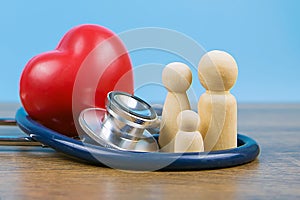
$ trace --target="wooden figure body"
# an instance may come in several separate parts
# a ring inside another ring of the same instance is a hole
[[[192,74],[190,69],[187,65],[178,62],[174,62],[167,65],[164,69],[162,75],[162,81],[165,87],[169,91],[165,100],[162,114],[162,118],[160,131],[159,142],[162,151],[170,152],[174,152],[174,138],[178,130],[177,124],[176,122],[177,116],[181,111],[190,109],[190,104],[186,92],[190,86],[192,81]]]
[[[205,151],[229,149],[237,147],[237,105],[235,97],[230,93],[230,89],[234,86],[237,78],[238,72],[237,64],[232,56],[225,52],[216,50],[206,53],[201,59],[198,68],[198,73],[200,81],[206,91],[200,98],[198,104],[198,111],[201,121],[199,130],[204,140]]]

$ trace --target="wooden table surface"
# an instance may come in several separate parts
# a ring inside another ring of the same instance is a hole
[[[236,167],[215,170],[176,172],[128,172],[94,166],[75,161],[49,148],[33,147],[0,146],[0,200],[13,199],[142,199],[224,199],[300,199],[300,104],[287,104],[283,105],[273,104],[239,105],[238,126],[239,131],[255,139],[261,147],[261,152],[258,159],[248,164]],[[0,117],[13,116],[18,104],[2,104],[0,106]],[[1,127],[0,135],[18,135],[22,134],[16,127]]]

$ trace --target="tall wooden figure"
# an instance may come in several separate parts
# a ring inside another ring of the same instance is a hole
[[[170,152],[174,152],[174,139],[178,130],[177,120],[177,116],[181,111],[186,110],[190,110],[190,104],[186,92],[190,86],[192,81],[192,73],[189,67],[183,63],[178,62],[174,62],[167,65],[164,69],[162,73],[162,81],[165,87],[168,91],[168,93],[164,103],[159,140],[159,144],[162,149],[160,151]]]
[[[198,111],[201,121],[199,130],[204,140],[205,151],[229,149],[237,147],[237,103],[235,97],[230,93],[230,89],[234,86],[238,74],[238,70],[236,62],[232,56],[227,53],[222,51],[215,50],[207,53],[200,60],[198,68],[198,73],[201,84],[207,90],[200,98],[198,104]]]

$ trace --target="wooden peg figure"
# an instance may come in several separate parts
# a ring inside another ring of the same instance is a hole
[[[177,118],[177,122],[179,130],[177,132],[175,139],[174,152],[202,152],[204,151],[203,140],[201,135],[199,131],[198,132],[200,121],[200,119],[197,113],[193,111],[189,110],[185,110],[180,113]]]
[[[178,127],[176,122],[177,116],[181,111],[186,110],[190,110],[190,104],[186,92],[190,86],[192,81],[192,73],[189,67],[183,63],[178,62],[174,62],[167,65],[164,69],[162,73],[162,81],[165,87],[168,91],[164,104],[162,115],[161,127],[160,129],[159,144],[162,149],[160,150],[163,151],[170,152],[174,152],[174,138],[178,130]]]
[[[230,92],[230,90],[234,85],[237,79],[238,71],[237,63],[231,55],[222,51],[215,50],[207,53],[200,60],[198,68],[198,73],[201,84],[207,90],[200,98],[198,104],[198,111],[201,121],[199,130],[204,140],[205,151],[229,149],[237,147],[237,103],[235,97]]]

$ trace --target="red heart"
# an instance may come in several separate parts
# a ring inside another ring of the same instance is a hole
[[[25,109],[31,118],[38,121],[47,127],[66,135],[70,136],[74,136],[78,135],[74,122],[76,123],[79,112],[83,109],[89,107],[104,107],[107,93],[113,90],[124,91],[133,94],[133,79],[132,68],[129,56],[124,46],[119,38],[111,31],[103,27],[96,25],[82,25],[74,28],[66,33],[55,50],[38,55],[34,57],[28,62],[23,71],[20,82],[20,95],[21,101]]]

